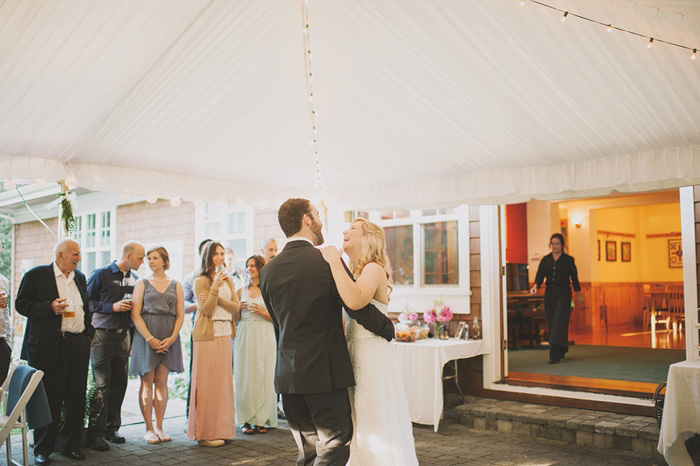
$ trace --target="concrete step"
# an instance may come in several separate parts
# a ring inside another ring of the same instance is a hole
[[[656,449],[659,438],[659,429],[654,417],[635,416],[599,411],[551,406],[466,396],[465,403],[453,408],[462,424],[476,430],[498,431],[502,433],[564,442],[572,444],[637,452],[649,456],[661,456]]]

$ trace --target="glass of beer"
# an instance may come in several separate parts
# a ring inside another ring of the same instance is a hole
[[[64,318],[74,318],[75,316],[75,304],[74,300],[67,300],[64,302],[68,305],[67,306],[64,310],[63,315]]]
[[[127,293],[129,292],[125,293],[124,294],[123,299],[124,301],[128,301],[130,304],[132,301],[132,293]]]

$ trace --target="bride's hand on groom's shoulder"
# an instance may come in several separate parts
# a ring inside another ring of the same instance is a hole
[[[333,261],[341,259],[342,253],[343,252],[342,247],[340,250],[333,246],[328,246],[320,249],[320,250],[325,261],[331,264]]]

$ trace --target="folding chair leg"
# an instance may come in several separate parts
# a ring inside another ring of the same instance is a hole
[[[25,426],[22,430],[22,441],[23,453],[24,463],[25,465],[29,465],[28,445],[27,432],[26,423]],[[25,410],[25,414],[26,416],[26,412]]]

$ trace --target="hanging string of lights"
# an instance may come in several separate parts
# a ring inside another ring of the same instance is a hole
[[[309,142],[312,147],[314,155],[316,171],[316,186],[317,190],[322,191],[324,187],[320,159],[318,149],[318,136],[317,124],[318,114],[315,107],[313,82],[314,80],[312,65],[313,56],[312,52],[309,27],[310,23],[309,18],[309,0],[303,0],[302,4],[304,28],[303,27],[305,52],[305,67],[307,91],[309,98],[310,121],[312,128],[312,140]]]
[[[650,50],[653,43],[661,43],[687,50],[692,52],[690,56],[690,60],[696,60],[697,56],[697,47],[692,47],[672,42],[646,35],[620,27],[615,26],[611,24],[561,9],[537,0],[520,0],[520,6],[524,6],[528,2],[557,11],[563,14],[561,18],[562,23],[566,21],[568,17],[573,17],[606,27],[608,34],[614,30],[640,37],[648,40],[646,47]]]

